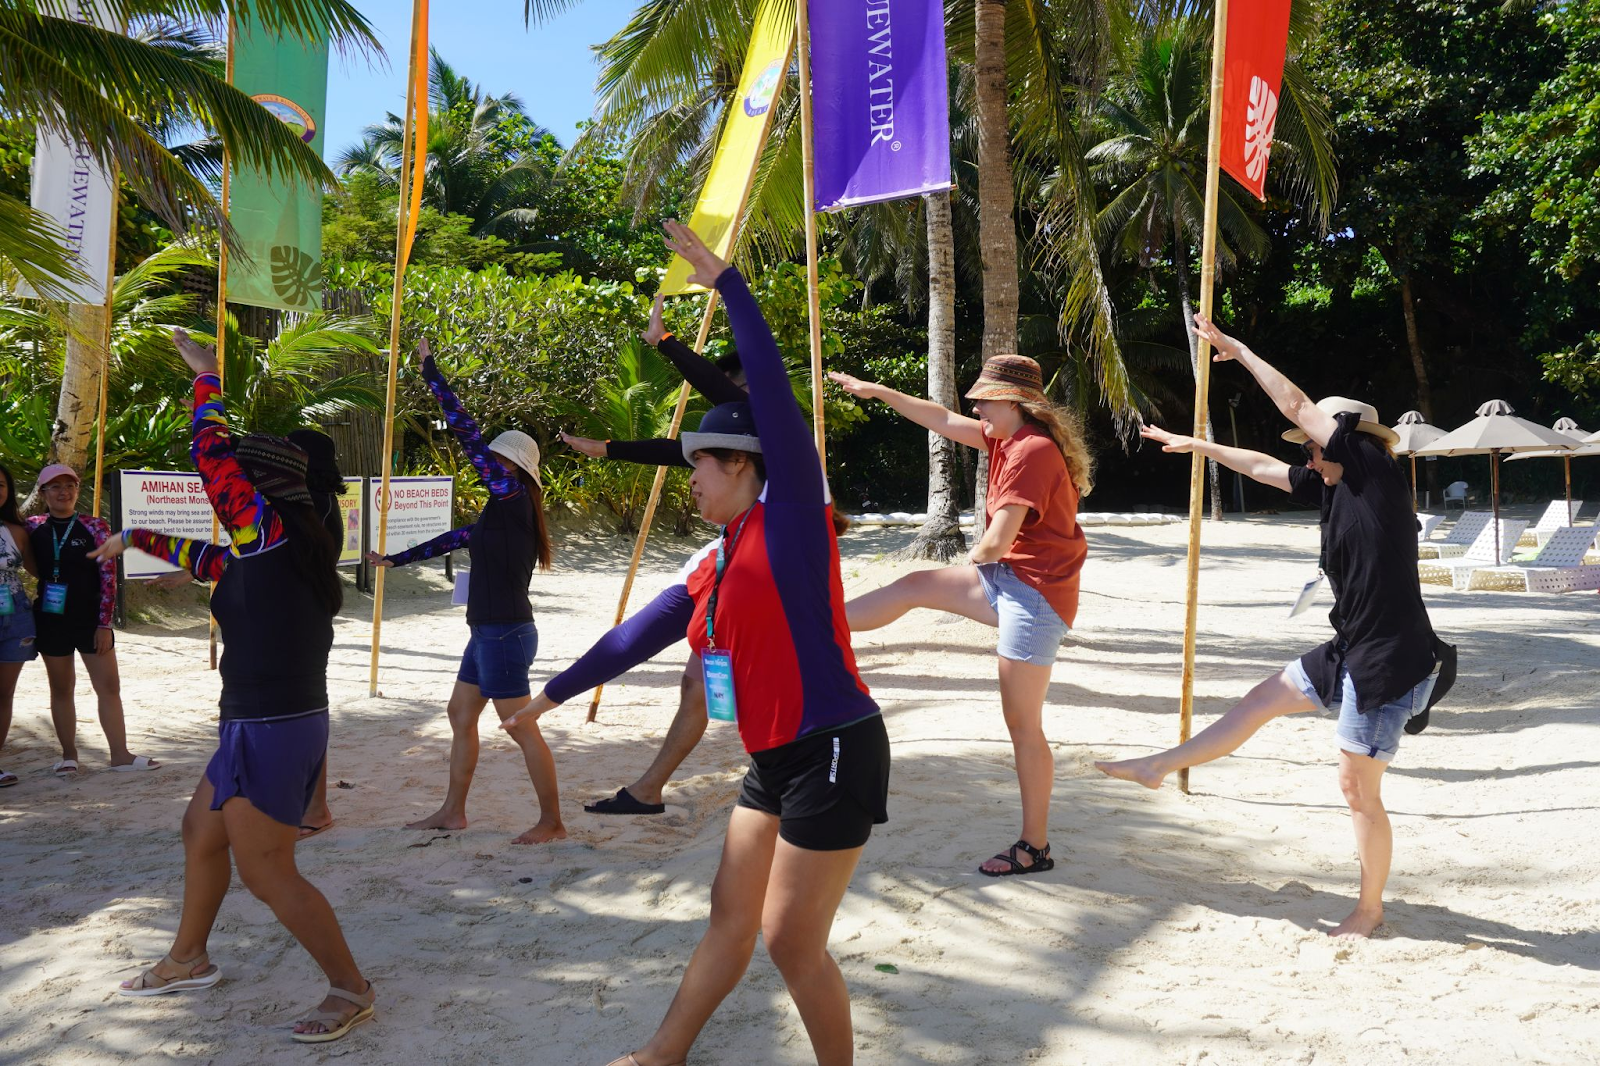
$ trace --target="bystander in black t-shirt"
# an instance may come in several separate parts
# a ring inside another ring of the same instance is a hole
[[[1322,564],[1336,599],[1328,617],[1337,637],[1302,656],[1300,663],[1325,706],[1337,707],[1340,665],[1349,670],[1361,713],[1376,709],[1409,691],[1431,674],[1435,664],[1434,635],[1421,594],[1416,561],[1417,524],[1407,483],[1398,463],[1377,437],[1358,431],[1359,414],[1349,411],[1336,416],[1338,427],[1322,452],[1327,460],[1343,465],[1344,474],[1338,486],[1326,487],[1319,474],[1304,466],[1290,467],[1290,490],[1295,500],[1321,508]]]
[[[36,609],[37,619],[45,625],[67,627],[75,634],[92,633],[100,623],[102,592],[99,564],[88,558],[88,553],[96,547],[97,541],[89,519],[76,515],[65,519],[49,516],[29,532],[34,555],[40,569],[40,599]],[[65,615],[46,614],[43,610],[43,584],[54,581],[57,568],[56,546],[60,544],[59,581],[67,587]]]

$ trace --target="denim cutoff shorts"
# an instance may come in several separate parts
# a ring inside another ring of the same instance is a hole
[[[463,654],[457,680],[479,687],[481,696],[487,699],[506,699],[531,696],[529,676],[537,650],[538,638],[535,623],[529,622],[470,625],[471,636]]]
[[[1341,750],[1387,762],[1397,753],[1401,736],[1408,720],[1426,708],[1438,675],[1437,664],[1434,672],[1407,692],[1390,702],[1365,714],[1359,713],[1357,694],[1347,668],[1340,668],[1340,698],[1336,735]],[[1289,678],[1317,709],[1327,711],[1298,658],[1286,666]]]
[[[1053,665],[1063,639],[1070,630],[1040,592],[1025,582],[1006,563],[990,563],[977,566],[984,593],[998,616],[999,639],[997,651],[1001,657],[1037,665]]]
[[[26,663],[37,657],[35,620],[31,606],[25,598],[17,596],[18,608],[10,615],[0,615],[0,663]]]

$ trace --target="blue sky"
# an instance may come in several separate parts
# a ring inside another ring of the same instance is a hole
[[[492,93],[515,92],[523,99],[530,117],[553,131],[564,144],[570,144],[577,124],[591,115],[597,66],[589,46],[603,41],[625,25],[638,0],[586,0],[558,18],[542,25],[524,26],[522,0],[436,0],[432,5],[431,42],[457,70]],[[356,0],[356,6],[372,23],[388,55],[388,64],[370,67],[366,60],[333,56],[330,67],[324,155],[331,158],[358,140],[363,127],[403,108],[412,0]]]

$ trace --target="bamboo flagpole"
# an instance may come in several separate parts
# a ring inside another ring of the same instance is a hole
[[[393,462],[394,411],[396,400],[399,350],[405,274],[416,223],[416,208],[420,204],[421,182],[426,162],[426,137],[428,0],[414,0],[410,66],[408,71],[406,112],[404,117],[397,220],[396,258],[392,297],[384,427],[381,457],[380,489],[377,497],[378,521],[377,552],[385,555]],[[369,676],[369,696],[379,697],[378,681],[386,567],[375,567],[373,612]]]
[[[115,267],[119,213],[120,170],[114,167],[112,171],[113,198],[110,215],[110,237],[106,279],[106,290],[103,308],[105,319],[102,335],[102,359],[100,369],[97,423],[95,469],[92,515],[100,518],[103,493],[105,442],[108,401],[108,380],[111,367],[111,350],[113,323]]]
[[[812,408],[816,450],[825,475],[826,470],[825,433],[822,386],[822,358],[818,245],[815,204],[815,175],[808,0],[795,0],[797,20],[798,73],[802,135],[803,189],[806,240],[810,354],[812,379]]]
[[[219,230],[218,245],[218,284],[216,306],[215,346],[220,393],[225,387],[228,257],[226,241]],[[220,199],[221,215],[225,225],[228,216],[230,188],[231,159],[225,149],[223,154]],[[234,79],[234,56],[236,29],[235,19],[230,12],[227,35],[225,77],[230,86]],[[208,626],[209,664],[214,671],[218,666],[218,643],[219,629],[215,616],[210,615]],[[213,513],[211,544],[220,543],[220,519]],[[208,589],[208,600],[214,593],[216,585],[213,581]]]
[[[1223,78],[1227,32],[1228,0],[1216,0],[1210,96],[1208,156],[1205,190],[1199,312],[1209,320],[1213,312],[1221,154]],[[1204,498],[1205,457],[1197,451],[1191,457],[1189,532],[1187,561],[1186,613],[1179,744],[1188,741],[1191,737],[1197,627],[1201,523]],[[1210,344],[1202,338],[1198,340],[1193,435],[1197,440],[1205,438],[1210,374]],[[1179,770],[1179,788],[1186,794],[1189,790],[1188,768]]]
[[[632,587],[663,488],[668,468],[660,465],[657,469],[632,554],[613,625],[620,625],[624,618]],[[718,299],[717,290],[711,289],[694,348],[697,353],[703,352],[708,339]],[[691,392],[690,384],[686,380],[681,387],[668,436],[677,439]],[[589,723],[595,721],[604,688],[603,683],[595,688],[586,719]]]

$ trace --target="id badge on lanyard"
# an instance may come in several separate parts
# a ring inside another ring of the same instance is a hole
[[[714,720],[726,722],[736,722],[736,700],[731,652],[717,649],[714,632],[715,617],[720,587],[727,564],[727,556],[731,554],[750,512],[747,511],[729,541],[725,531],[723,541],[717,545],[715,579],[707,605],[706,618],[707,647],[701,653],[703,681],[708,717]]]
[[[1324,573],[1319,570],[1317,577],[1306,583],[1303,587],[1289,613],[1289,617],[1295,617],[1309,610],[1312,605],[1325,577]]]
[[[708,717],[723,722],[736,722],[736,702],[731,657],[728,652],[706,649],[702,654],[703,681]]]
[[[54,564],[52,581],[41,583],[41,609],[45,614],[64,615],[66,611],[68,585],[60,581],[60,568],[61,548],[70,538],[77,522],[75,515],[58,538],[52,527],[51,532],[53,546]]]
[[[0,584],[0,617],[9,616],[16,612],[15,602],[10,587],[4,584]]]

